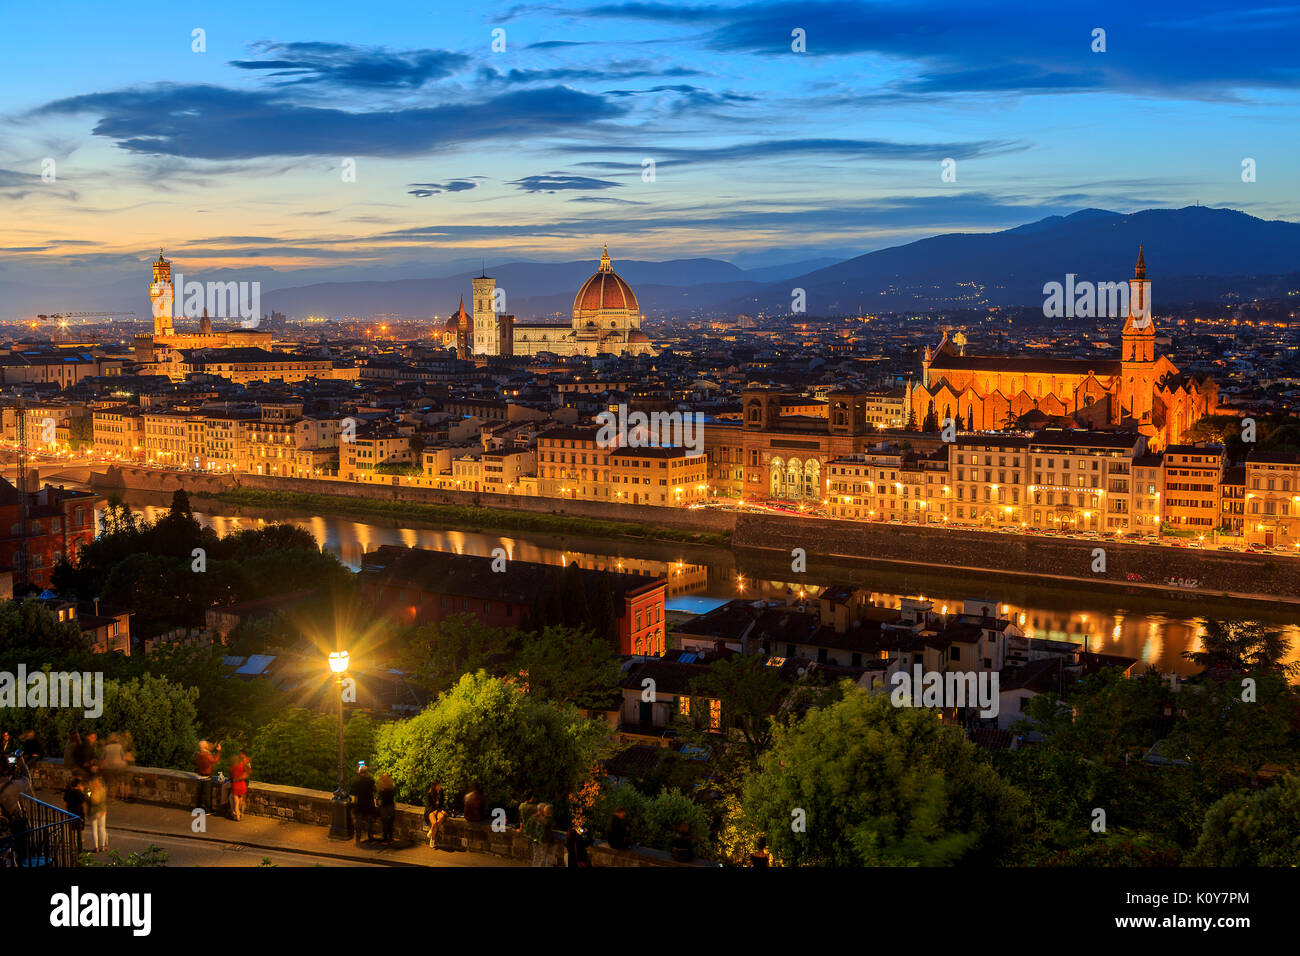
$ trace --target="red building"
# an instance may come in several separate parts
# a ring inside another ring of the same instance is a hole
[[[538,597],[562,586],[563,569],[543,563],[510,561],[504,571],[493,571],[494,558],[386,545],[364,556],[360,578],[364,591],[378,607],[397,620],[417,626],[437,622],[457,614],[472,614],[487,627],[518,628]],[[666,579],[649,575],[581,570],[590,607],[604,577],[608,576],[617,620],[618,654],[662,654],[666,648],[664,613]]]
[[[83,545],[93,541],[95,534],[95,507],[104,497],[91,492],[64,489],[47,484],[39,491],[29,493],[26,543],[28,582],[42,588],[49,587],[52,570],[65,556],[71,561]],[[15,567],[23,542],[19,493],[12,483],[0,476],[0,567],[14,568],[15,583],[21,579],[21,568]]]

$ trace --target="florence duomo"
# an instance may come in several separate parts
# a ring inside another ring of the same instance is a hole
[[[642,318],[636,296],[627,282],[614,272],[607,246],[603,249],[598,269],[580,288],[574,299],[570,324],[516,321],[515,316],[497,310],[498,291],[495,279],[484,275],[473,279],[472,313],[465,312],[463,297],[457,310],[446,323],[443,339],[456,342],[459,357],[482,356],[525,356],[549,353],[561,356],[633,355],[656,355],[649,338],[640,328]]]

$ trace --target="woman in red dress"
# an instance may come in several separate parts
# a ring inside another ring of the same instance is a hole
[[[232,790],[232,812],[234,820],[241,821],[245,806],[248,783],[251,770],[251,765],[249,759],[244,751],[240,749],[235,763],[231,766]]]

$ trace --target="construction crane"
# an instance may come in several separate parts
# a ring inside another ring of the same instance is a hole
[[[19,520],[21,528],[13,561],[13,575],[15,584],[25,584],[28,580],[28,558],[27,539],[29,531],[30,487],[28,472],[28,441],[26,415],[27,409],[25,400],[21,395],[16,397],[15,408],[15,419],[17,443],[17,488],[19,508]]]
[[[79,317],[99,317],[122,316],[133,316],[137,313],[131,312],[63,312],[51,314],[37,314],[36,318],[42,320],[48,319],[57,320]]]

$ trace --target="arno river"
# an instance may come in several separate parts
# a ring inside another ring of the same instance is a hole
[[[297,511],[222,504],[208,512],[194,511],[198,520],[223,534],[277,520],[308,529],[322,545],[355,570],[366,553],[385,543],[480,555],[504,546],[509,559],[561,564],[577,561],[582,567],[650,573],[668,578],[669,609],[702,610],[734,597],[786,598],[787,589],[849,582],[871,588],[873,604],[896,608],[903,597],[922,596],[955,614],[966,599],[999,606],[1000,615],[1016,621],[1029,636],[1086,643],[1090,650],[1135,657],[1167,672],[1189,673],[1195,670],[1179,654],[1195,646],[1202,613],[1224,618],[1260,618],[1281,627],[1293,641],[1293,656],[1300,656],[1300,631],[1293,610],[1222,605],[1208,609],[1182,602],[1066,588],[1047,588],[1015,582],[965,581],[946,574],[924,577],[911,572],[882,572],[869,569],[820,569],[810,555],[809,573],[800,580],[778,568],[749,566],[725,548],[644,541],[519,533],[507,536],[373,517],[316,516]],[[171,496],[129,491],[125,501],[151,521],[165,515]]]

